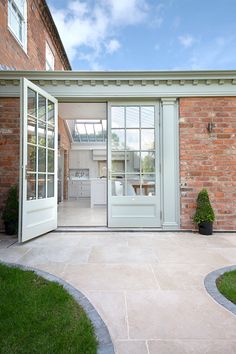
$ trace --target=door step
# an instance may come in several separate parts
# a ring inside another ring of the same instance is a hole
[[[103,226],[84,227],[68,226],[59,226],[58,228],[51,232],[188,232],[192,230],[164,230],[161,228],[153,228],[149,227],[143,228],[133,228],[122,227],[118,228]]]

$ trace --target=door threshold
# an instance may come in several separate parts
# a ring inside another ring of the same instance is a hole
[[[87,226],[82,227],[74,226],[58,226],[58,228],[51,232],[188,232],[193,230],[182,230],[178,229],[174,230],[167,230],[160,228],[147,227],[143,228],[143,227],[138,228],[130,227],[132,228],[122,227],[117,227],[97,226],[91,226],[93,227]]]

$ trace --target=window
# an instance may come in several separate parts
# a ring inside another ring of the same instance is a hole
[[[26,0],[8,0],[8,24],[9,28],[16,38],[20,43],[24,49],[25,51],[27,48],[27,5]]]
[[[81,120],[77,119],[79,120],[68,120],[67,123],[72,135],[74,142],[83,143],[95,142],[105,143],[106,141],[106,120],[88,120]]]
[[[54,70],[54,66],[55,60],[54,55],[50,47],[46,41],[46,70]]]
[[[156,195],[156,158],[157,142],[155,138],[155,106],[151,105],[136,106],[128,105],[126,106],[111,106],[111,159],[112,195],[117,196],[123,195],[128,196],[138,195],[145,196],[152,196]]]
[[[27,162],[27,200],[32,200],[50,198],[55,196],[55,158],[54,160],[56,143],[55,138],[55,110],[54,103],[28,87],[28,110],[27,133],[27,151],[28,155]]]

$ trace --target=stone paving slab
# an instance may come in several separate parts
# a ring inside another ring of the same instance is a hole
[[[14,244],[9,247],[0,249],[0,259],[35,267],[56,275],[83,292],[96,309],[107,326],[114,344],[116,354],[154,354],[205,353],[209,354],[228,353],[235,353],[236,343],[236,316],[217,303],[207,292],[204,286],[204,279],[207,274],[217,269],[236,264],[236,233],[217,233],[211,236],[205,236],[192,233],[170,232],[137,232],[114,232],[58,233],[54,232],[22,245]]]

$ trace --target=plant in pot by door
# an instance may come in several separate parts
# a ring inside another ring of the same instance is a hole
[[[215,215],[209,199],[208,193],[206,189],[202,189],[199,193],[198,195],[196,212],[193,219],[196,224],[198,224],[199,232],[200,234],[207,235],[212,235],[213,229],[213,222],[215,219]]]
[[[5,206],[3,210],[3,214],[2,216],[4,223],[5,227],[5,231],[7,235],[12,235],[17,234],[18,228],[18,211],[19,207],[18,196],[18,190],[17,186],[13,186],[8,190],[8,195]]]

